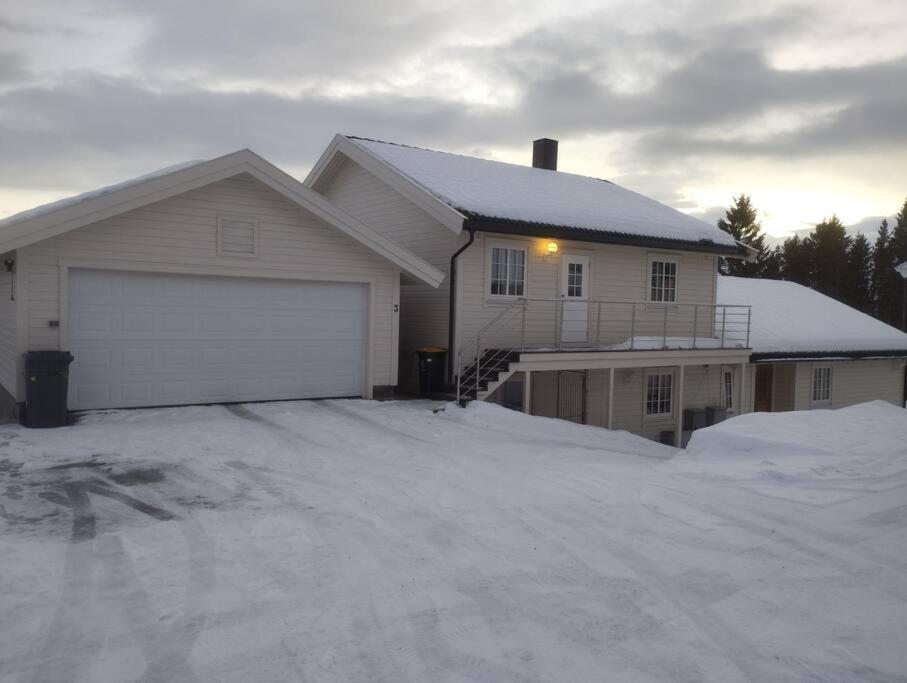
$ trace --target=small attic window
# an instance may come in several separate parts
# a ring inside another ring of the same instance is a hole
[[[218,221],[218,254],[229,256],[255,256],[257,249],[257,226],[255,221],[247,219],[220,217]]]

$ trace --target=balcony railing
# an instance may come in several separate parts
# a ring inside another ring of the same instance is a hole
[[[518,298],[504,305],[500,312],[460,347],[457,360],[458,387],[464,379],[477,385],[488,378],[482,374],[482,366],[500,365],[501,358],[514,352],[595,351],[611,351],[749,348],[751,307],[747,305],[660,303],[632,301],[581,301],[565,299]]]

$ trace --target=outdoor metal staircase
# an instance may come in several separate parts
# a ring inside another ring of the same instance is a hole
[[[511,363],[519,359],[519,352],[509,349],[486,349],[477,359],[462,370],[458,377],[458,400],[462,406],[472,400],[484,400],[506,381],[514,372],[511,368]]]

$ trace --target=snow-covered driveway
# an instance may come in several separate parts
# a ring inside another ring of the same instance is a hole
[[[430,404],[325,401],[98,413],[71,428],[41,431],[0,426],[0,681],[284,681],[663,681],[904,680],[907,675],[907,412],[874,403],[833,413],[746,416],[698,434],[687,455],[628,435],[523,415],[485,404],[433,413]]]

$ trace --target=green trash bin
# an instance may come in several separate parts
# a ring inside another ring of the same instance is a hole
[[[446,359],[447,349],[439,347],[427,346],[416,350],[418,360],[420,396],[430,398],[434,393],[442,390],[445,385]]]
[[[74,357],[69,351],[30,351],[25,354],[26,404],[22,424],[31,428],[49,428],[65,426],[68,421],[67,399],[69,366]]]

